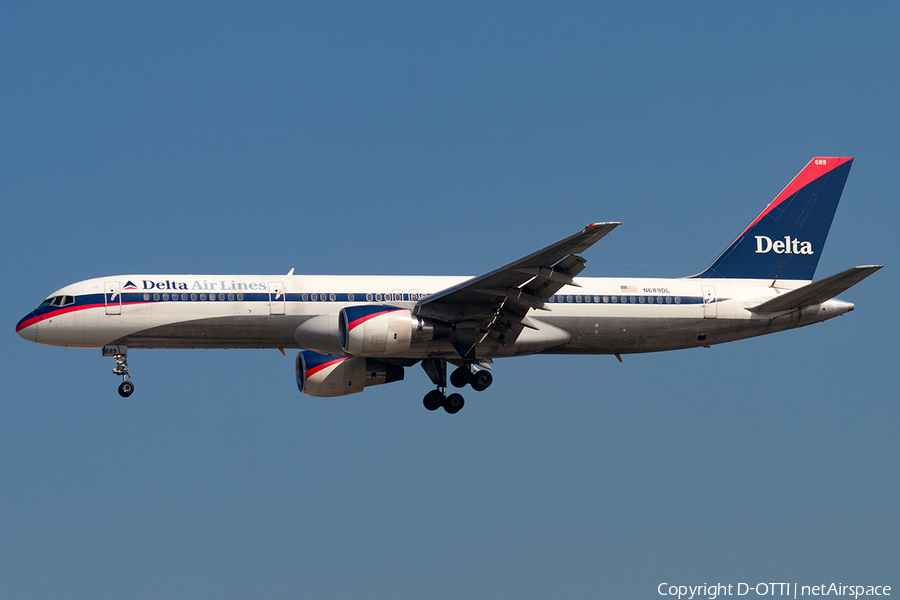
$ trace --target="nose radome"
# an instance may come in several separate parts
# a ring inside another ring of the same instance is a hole
[[[33,320],[34,314],[33,312],[27,315],[20,320],[16,327],[17,334],[24,339],[31,342],[36,342],[37,332],[37,323]]]

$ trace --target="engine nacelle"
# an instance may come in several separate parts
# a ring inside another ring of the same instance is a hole
[[[392,306],[380,305],[363,305],[344,308],[339,312],[339,323],[340,341],[343,351],[354,356],[383,356],[405,351],[414,344],[449,337],[453,327],[450,324],[411,314],[411,310]]]
[[[403,367],[376,360],[358,357],[342,357],[325,355],[305,350],[298,353],[295,366],[297,384],[301,393],[311,396],[322,397],[334,397],[362,392],[365,387],[398,381],[404,379],[404,371]]]

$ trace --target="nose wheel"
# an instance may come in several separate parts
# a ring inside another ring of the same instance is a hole
[[[134,389],[134,384],[130,381],[125,380],[118,387],[118,393],[123,397],[129,397],[133,393]]]

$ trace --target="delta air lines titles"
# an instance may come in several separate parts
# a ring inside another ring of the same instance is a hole
[[[141,281],[143,290],[185,290],[208,291],[267,291],[267,284],[264,282],[240,282],[220,280],[219,281],[195,280],[191,283],[183,281],[170,280],[156,281],[146,279]],[[130,280],[123,288],[126,289],[138,289]]]

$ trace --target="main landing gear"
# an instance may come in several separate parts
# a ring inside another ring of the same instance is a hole
[[[424,369],[437,388],[429,392],[423,399],[423,404],[427,410],[433,411],[443,407],[447,413],[454,414],[463,408],[465,402],[463,396],[458,393],[446,394],[447,382],[446,370],[448,362],[444,359],[426,359],[421,363]],[[476,391],[482,391],[488,388],[492,382],[492,375],[487,369],[476,369],[472,362],[467,361],[452,372],[450,376],[450,383],[455,387],[460,388],[470,385]]]
[[[127,346],[123,345],[108,345],[103,348],[103,356],[112,356],[116,362],[116,366],[111,370],[115,375],[122,376],[123,380],[118,387],[118,391],[119,395],[125,398],[129,397],[134,391],[135,385],[130,381],[130,377],[127,362]]]

